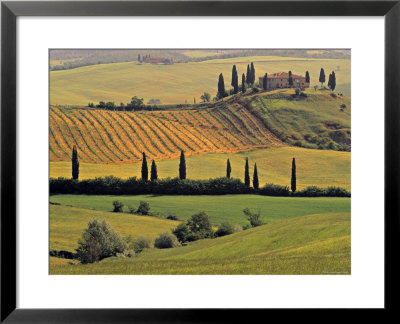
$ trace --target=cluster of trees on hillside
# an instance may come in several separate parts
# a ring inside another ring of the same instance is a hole
[[[237,94],[240,88],[242,93],[245,93],[248,87],[253,87],[255,83],[256,74],[255,69],[253,62],[247,65],[247,69],[246,76],[243,72],[241,80],[241,84],[239,84],[239,79],[237,70],[236,65],[233,65],[232,70],[231,84],[232,88],[229,93],[226,91],[225,86],[224,78],[221,72],[218,79],[218,89],[217,94],[215,98],[218,100],[226,97],[231,94]]]
[[[125,104],[121,102],[118,106],[113,102],[107,102],[101,101],[96,105],[93,104],[95,103],[90,103],[89,102],[88,107],[92,108],[96,107],[96,108],[108,110],[125,111],[133,111],[150,110],[154,110],[158,109],[156,103],[160,104],[161,103],[159,99],[150,99],[148,105],[144,104],[144,102],[143,98],[140,98],[136,96],[134,96],[129,103]]]
[[[336,87],[336,76],[334,71],[333,70],[331,74],[329,74],[328,82],[328,86],[333,92]],[[319,82],[321,83],[321,87],[322,89],[325,82],[326,82],[326,78],[324,69],[322,67],[320,71]]]

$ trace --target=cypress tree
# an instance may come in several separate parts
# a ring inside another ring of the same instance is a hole
[[[263,80],[263,89],[266,90],[267,90],[267,73],[265,73]]]
[[[154,181],[158,179],[157,168],[156,164],[154,160],[152,160],[151,169],[151,181]]]
[[[289,75],[288,82],[290,87],[294,86],[293,85],[293,80],[292,73],[293,72],[289,71]]]
[[[319,81],[321,84],[321,89],[323,85],[324,82],[325,84],[325,73],[323,68],[321,68],[320,72]]]
[[[336,79],[334,71],[332,71],[332,72],[329,76],[328,87],[333,91],[335,89],[336,85]]]
[[[249,64],[247,66],[246,81],[246,82],[249,86],[251,82],[251,74]]]
[[[228,178],[230,178],[231,172],[231,166],[230,161],[228,158],[227,161],[226,176]]]
[[[293,158],[292,162],[292,166],[291,183],[291,188],[292,192],[295,192],[296,190],[296,167],[295,158]]]
[[[310,78],[309,71],[306,71],[305,80],[306,83],[310,83]]]
[[[186,179],[186,164],[185,159],[184,152],[185,151],[181,150],[180,160],[179,169],[179,177],[181,180]]]
[[[146,154],[143,152],[142,164],[141,171],[142,180],[147,181],[148,179],[148,167],[147,163]]]
[[[255,70],[253,62],[251,62],[251,84],[254,84],[255,80]]]
[[[250,187],[250,180],[249,169],[248,158],[246,158],[245,169],[245,176],[244,181],[246,186],[249,187]]]
[[[77,180],[78,180],[79,176],[79,165],[77,149],[75,145],[73,146],[72,155],[72,179]]]
[[[220,99],[225,97],[225,88],[223,75],[222,72],[219,76],[218,87],[218,96]]]
[[[246,91],[246,87],[245,83],[246,83],[245,75],[243,72],[242,77],[242,90],[241,88],[242,93],[245,93]]]
[[[259,184],[258,175],[256,162],[254,166],[253,179],[253,185],[254,189],[258,190],[259,188]]]
[[[238,76],[236,66],[237,65],[233,65],[232,72],[232,79],[231,84],[233,88],[234,94],[238,93]]]

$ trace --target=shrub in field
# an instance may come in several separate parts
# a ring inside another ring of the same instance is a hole
[[[77,257],[83,264],[96,262],[108,257],[114,256],[118,253],[123,253],[127,246],[126,242],[121,235],[112,229],[106,221],[100,222],[97,220],[89,221],[88,227],[83,232],[81,240],[78,241],[78,248],[76,249]]]
[[[274,184],[268,183],[270,184],[267,184],[259,190],[259,192],[261,195],[272,196],[289,196],[289,187],[287,186],[276,185]]]
[[[184,223],[181,223],[174,229],[172,233],[176,236],[179,242],[184,243],[188,241],[188,238],[190,234],[190,230],[188,226]]]
[[[165,233],[161,233],[159,237],[155,239],[154,246],[156,248],[160,249],[171,248],[180,246],[180,244],[177,239],[172,233],[168,232],[163,232]]]
[[[179,220],[179,219],[176,215],[170,214],[166,217],[166,219],[173,220]]]
[[[324,196],[325,194],[324,189],[314,186],[310,186],[306,188],[300,191],[299,191],[297,195],[307,197],[317,197]]]
[[[264,224],[259,210],[257,213],[252,213],[249,208],[245,208],[243,211],[244,215],[245,213],[246,219],[251,223],[249,224],[253,227],[256,227]]]
[[[137,210],[137,214],[144,215],[148,215],[149,213],[150,208],[149,203],[144,201],[140,201],[140,202],[139,206]]]
[[[346,189],[338,187],[335,187],[331,186],[333,187],[329,187],[325,190],[326,192],[326,196],[329,197],[349,197],[352,195]]]
[[[223,222],[225,223],[221,223],[221,225],[220,225],[215,233],[215,236],[218,237],[219,237],[227,235],[233,234],[235,231],[233,226],[227,222]]]
[[[192,215],[190,219],[187,222],[187,226],[189,227],[190,231],[189,240],[192,240],[206,238],[211,238],[214,236],[214,232],[211,225],[208,215],[203,211],[202,212]]]
[[[135,253],[136,254],[138,254],[142,252],[143,250],[151,248],[152,240],[151,238],[147,237],[137,237],[131,244],[131,246]]]
[[[243,227],[241,225],[237,224],[235,224],[234,228],[234,232],[238,232],[243,231]]]
[[[117,200],[115,200],[114,202],[113,200],[113,205],[114,207],[113,212],[121,212],[124,210],[122,210],[124,205],[123,203]]]

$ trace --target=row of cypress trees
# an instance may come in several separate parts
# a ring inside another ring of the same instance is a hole
[[[77,180],[79,176],[79,165],[77,149],[74,144],[72,152],[72,179]],[[179,167],[179,179],[183,180],[186,179],[186,164],[184,152],[182,149],[181,151]],[[147,159],[145,152],[143,152],[142,164],[141,169],[141,179],[147,181],[149,180],[148,168]],[[294,193],[296,190],[296,169],[295,158],[293,158],[292,163],[291,189]],[[250,178],[249,163],[248,158],[246,158],[245,167],[244,182],[247,187],[250,187]],[[158,179],[158,175],[157,168],[155,160],[152,160],[150,174],[150,180],[154,181]],[[257,190],[259,187],[259,181],[258,176],[257,165],[255,162],[254,166],[253,177],[253,188]],[[229,158],[227,159],[226,174],[226,178],[230,178],[232,170]]]
[[[244,72],[242,75],[241,90],[244,93],[246,90],[246,83],[248,87],[254,84],[256,76],[255,72],[255,68],[253,62],[247,65],[247,71],[245,76]],[[223,74],[220,73],[218,81],[218,87],[217,98],[221,99],[229,95],[226,91]],[[231,86],[233,87],[233,94],[237,94],[239,91],[239,80],[236,65],[233,65],[232,70]]]

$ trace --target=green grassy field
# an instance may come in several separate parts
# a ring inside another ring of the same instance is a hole
[[[90,102],[113,101],[117,104],[121,102],[126,103],[135,95],[144,98],[145,102],[152,98],[159,99],[164,104],[193,103],[193,97],[200,103],[200,97],[204,92],[208,92],[214,97],[217,91],[218,75],[222,72],[225,78],[225,86],[229,89],[232,65],[236,64],[239,75],[246,72],[247,64],[254,62],[257,76],[263,76],[266,72],[271,73],[291,70],[295,74],[305,75],[305,71],[310,71],[311,85],[318,84],[319,72],[322,66],[327,76],[331,71],[335,71],[337,83],[336,92],[341,92],[350,97],[350,60],[334,59],[312,59],[271,56],[257,56],[255,57],[241,57],[225,59],[217,59],[200,62],[180,63],[169,65],[138,64],[137,62],[102,64],[77,68],[70,70],[50,71],[50,105],[86,105]]]
[[[129,206],[137,208],[141,200],[149,202],[151,208],[151,212],[158,213],[164,217],[170,214],[176,215],[181,220],[185,220],[197,212],[204,211],[208,214],[213,225],[218,225],[222,222],[227,221],[233,225],[238,224],[244,225],[248,224],[242,211],[247,207],[254,211],[261,210],[261,214],[266,222],[273,222],[288,218],[311,214],[333,212],[350,212],[350,198],[313,198],[273,197],[254,195],[191,196],[146,195],[126,196],[119,196],[55,195],[50,197],[51,202],[57,203],[67,206],[72,206],[85,209],[93,209],[103,211],[112,211],[112,203],[115,199],[124,203],[124,211],[127,212]],[[112,217],[116,214],[109,214]]]
[[[350,213],[326,213],[292,218],[251,229],[220,238],[203,240],[192,243],[187,246],[171,249],[146,251],[134,258],[110,258],[97,263],[86,265],[77,264],[73,265],[58,261],[54,258],[50,258],[50,274],[350,274],[351,270],[350,253]]]
[[[206,179],[225,176],[226,170],[226,161],[229,157],[232,168],[232,177],[243,179],[245,158],[249,157],[249,162],[252,170],[256,161],[260,184],[271,183],[290,186],[291,164],[292,158],[296,157],[297,175],[297,187],[301,189],[313,185],[322,187],[333,186],[339,186],[350,190],[351,184],[350,174],[351,164],[351,153],[326,150],[315,150],[293,147],[280,147],[282,148],[261,149],[245,152],[231,154],[227,153],[222,153],[195,155],[186,158],[187,176],[192,179]],[[94,164],[80,162],[80,179],[88,179],[110,175],[122,178],[140,177],[141,169],[141,163],[129,164]],[[179,159],[157,161],[158,174],[160,178],[173,177],[178,176]],[[54,178],[61,177],[71,178],[71,162],[50,162],[50,177]]]
[[[157,237],[160,233],[171,230],[177,226],[179,222],[155,217],[141,216],[123,213],[117,213],[78,208],[66,206],[50,205],[50,249],[63,250],[73,252],[77,246],[78,241],[81,237],[83,231],[92,219],[105,220],[109,223],[111,227],[125,237],[131,236],[135,238],[142,235],[153,238]]]

